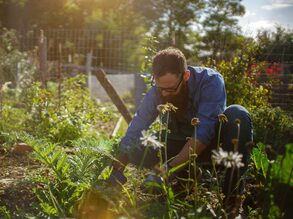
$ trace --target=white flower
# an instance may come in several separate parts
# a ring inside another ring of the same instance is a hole
[[[239,152],[231,152],[233,151],[227,152],[222,150],[222,148],[220,148],[219,151],[213,150],[212,153],[212,158],[217,164],[221,164],[222,163],[225,167],[230,168],[234,166],[238,168],[239,168],[245,165],[241,162],[242,160],[243,155],[238,153]]]
[[[212,153],[213,153],[212,158],[217,164],[221,164],[223,159],[226,159],[228,156],[228,152],[222,150],[222,148],[219,148],[219,151],[213,150]]]
[[[142,133],[142,137],[140,137],[140,141],[141,140],[143,145],[147,147],[153,147],[154,149],[163,147],[163,144],[158,141],[157,142],[157,137],[153,135],[145,130],[144,130],[140,133]]]

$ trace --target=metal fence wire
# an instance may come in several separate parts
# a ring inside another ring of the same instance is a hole
[[[144,57],[140,44],[143,42],[142,37],[134,37],[124,30],[117,30],[113,31],[103,30],[88,30],[56,29],[50,29],[42,31],[46,41],[47,59],[49,65],[53,65],[60,61],[63,64],[85,66],[87,54],[91,54],[91,66],[100,67],[110,70],[106,72],[110,74],[129,73],[139,72],[140,64]],[[39,30],[37,31],[32,30],[30,31],[23,31],[19,32],[20,49],[23,51],[31,50],[38,46],[41,35]],[[48,72],[52,78],[54,72]]]
[[[21,51],[31,51],[37,48],[40,50],[40,39],[43,35],[45,44],[43,48],[43,56],[38,56],[41,72],[43,64],[44,69],[42,79],[46,81],[51,80],[59,80],[62,71],[62,77],[74,75],[80,72],[87,72],[88,68],[103,68],[107,74],[131,74],[140,72],[141,64],[145,57],[145,52],[144,47],[146,43],[146,39],[145,35],[133,36],[126,30],[70,29],[49,29],[44,31],[36,30],[25,30],[17,32]],[[261,60],[265,60],[270,65],[276,62],[281,67],[281,71],[275,76],[279,79],[280,84],[272,88],[272,97],[270,101],[273,106],[279,106],[288,112],[288,114],[293,115],[293,54],[290,53],[293,51],[293,43],[286,45],[276,45],[265,53],[260,55]],[[266,80],[267,75],[260,75],[259,80],[261,83]],[[160,42],[159,46],[167,45],[166,42]],[[282,50],[278,47],[284,48]]]

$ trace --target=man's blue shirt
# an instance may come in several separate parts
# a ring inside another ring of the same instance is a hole
[[[189,92],[187,110],[186,115],[177,122],[174,118],[170,121],[168,126],[171,131],[167,138],[180,139],[184,140],[187,137],[193,136],[193,128],[191,125],[191,119],[195,117],[199,118],[200,122],[197,128],[197,139],[205,145],[209,145],[212,139],[215,135],[215,129],[218,119],[218,115],[224,111],[226,107],[226,92],[223,77],[217,72],[209,68],[201,67],[193,67],[189,66],[190,76],[189,80],[187,81]],[[134,143],[137,144],[141,135],[141,130],[147,130],[152,123],[154,122],[158,115],[157,106],[162,103],[155,87],[152,87],[146,94],[127,130],[126,134],[122,139],[120,143],[121,150],[128,151],[132,147]]]

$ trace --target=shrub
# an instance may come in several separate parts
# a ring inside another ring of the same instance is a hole
[[[282,150],[283,146],[288,143],[292,143],[293,137],[292,129],[293,127],[293,118],[285,114],[285,112],[278,107],[275,108],[271,107],[263,107],[259,108],[255,108],[250,110],[254,126],[254,142],[262,142],[266,144],[271,144],[275,150],[279,150],[278,147]]]
[[[41,88],[41,84],[37,82],[32,86],[26,89],[23,96],[23,100],[25,104],[29,114],[28,118],[25,122],[28,132],[36,136],[43,137],[47,137],[53,141],[67,144],[71,141],[80,137],[86,132],[88,131],[89,127],[97,122],[97,120],[102,119],[105,117],[99,106],[91,97],[85,85],[86,81],[84,76],[79,75],[73,78],[66,79],[62,84],[60,93],[54,84],[50,84],[48,89]],[[111,117],[111,112],[109,112],[108,117]]]
[[[89,131],[92,126],[101,121],[107,122],[113,118],[113,111],[107,107],[98,105],[97,102],[92,99],[86,86],[86,78],[82,74],[78,76],[64,80],[59,90],[55,82],[48,83],[48,88],[44,89],[39,82],[35,82],[31,85],[20,90],[12,89],[1,93],[4,100],[1,106],[1,110],[0,131],[8,133],[13,131],[18,132],[26,132],[37,137],[49,139],[54,142],[58,142],[64,144],[70,144],[70,141],[80,138]]]
[[[34,77],[36,71],[36,67],[33,63],[34,61],[32,57],[30,57],[28,53],[23,52],[19,51],[18,46],[18,40],[15,31],[9,30],[5,28],[1,30],[0,39],[0,58],[1,56],[0,63],[0,85],[4,84],[4,83],[9,81],[15,86],[22,86],[25,84],[27,85],[31,83]]]
[[[269,105],[268,100],[269,95],[269,91],[261,85],[258,84],[256,80],[256,76],[255,72],[251,72],[251,66],[253,61],[247,55],[243,55],[234,58],[230,61],[222,61],[218,64],[215,67],[224,77],[227,94],[227,105],[235,104],[239,104],[245,107],[248,107],[252,109],[267,106]]]

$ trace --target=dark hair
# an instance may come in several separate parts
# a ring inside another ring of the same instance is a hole
[[[178,76],[182,74],[186,71],[187,67],[186,59],[184,55],[179,49],[171,47],[165,49],[158,52],[153,59],[153,66],[152,64],[153,75],[156,77],[160,77],[168,73],[176,74]]]

